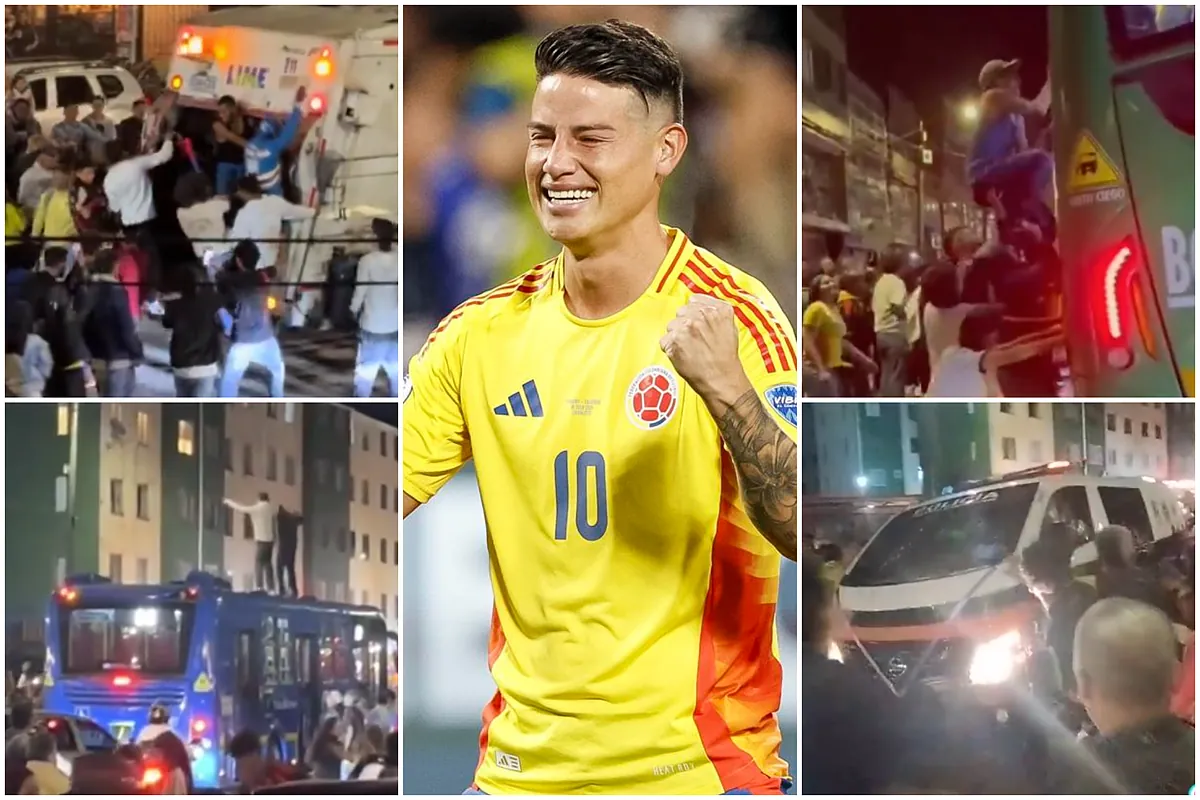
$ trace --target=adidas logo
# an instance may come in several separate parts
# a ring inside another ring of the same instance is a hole
[[[499,416],[532,417],[544,417],[541,400],[534,381],[529,381],[522,385],[521,390],[509,396],[506,403],[502,403],[494,408],[494,413]]]

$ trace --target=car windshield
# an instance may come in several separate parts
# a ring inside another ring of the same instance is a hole
[[[66,639],[64,672],[68,674],[94,673],[123,668],[131,669],[150,674],[180,674],[184,672],[194,612],[191,607],[146,606],[118,608],[79,608],[68,611],[63,626]]]
[[[999,564],[1014,552],[1038,486],[1032,482],[998,489],[985,489],[908,509],[884,525],[843,579],[845,586],[884,586],[941,578]]]

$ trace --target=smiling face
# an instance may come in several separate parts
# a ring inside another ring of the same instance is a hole
[[[549,74],[541,80],[534,95],[525,168],[530,200],[542,226],[550,237],[561,244],[585,243],[623,226],[644,213],[656,214],[662,181],[675,169],[686,147],[686,132],[660,104],[649,104],[633,89],[566,74]]]

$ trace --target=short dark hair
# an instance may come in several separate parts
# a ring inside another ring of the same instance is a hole
[[[96,253],[90,268],[92,273],[100,275],[112,275],[115,271],[117,264],[117,258],[115,252],[112,248],[105,248]]]
[[[248,272],[252,272],[256,270],[260,257],[260,252],[256,243],[250,240],[242,240],[237,243],[233,250],[233,256],[238,265],[244,270]]]
[[[938,309],[949,309],[959,304],[960,300],[957,269],[953,264],[943,261],[935,263],[922,277],[921,282],[923,300]]]
[[[669,43],[646,28],[626,21],[611,19],[604,23],[568,26],[554,31],[543,38],[536,48],[534,59],[537,81],[555,73],[590,79],[611,86],[626,87],[636,91],[649,108],[653,102],[667,103],[671,108],[674,122],[683,122],[683,72],[679,58]]]
[[[218,101],[218,106],[226,106],[237,107],[237,100],[231,95],[226,94],[220,97]]]
[[[49,761],[56,752],[56,738],[48,729],[38,726],[29,734],[26,744],[26,755],[29,760],[38,761]]]
[[[243,176],[237,180],[235,187],[236,191],[243,192],[258,196],[263,194],[262,187],[256,174],[249,174]]]
[[[986,351],[989,337],[999,332],[1001,319],[1000,315],[991,309],[975,309],[967,314],[962,323],[959,332],[959,345],[965,349],[979,352]]]
[[[1043,537],[1036,540],[1022,551],[1020,557],[1021,569],[1032,582],[1054,589],[1061,588],[1071,581],[1071,559],[1072,549],[1051,538]]]
[[[245,729],[235,735],[229,742],[227,746],[227,752],[229,756],[236,759],[253,754],[261,754],[261,746],[259,737],[253,730]]]
[[[28,696],[23,694],[17,694],[11,702],[10,715],[11,727],[18,730],[26,729],[32,724],[34,705]],[[30,309],[30,316],[32,319],[32,308],[26,303],[21,303]],[[8,314],[12,313],[11,305]]]
[[[67,261],[68,255],[67,249],[60,247],[48,247],[43,253],[44,262],[47,267],[56,267],[65,265]]]

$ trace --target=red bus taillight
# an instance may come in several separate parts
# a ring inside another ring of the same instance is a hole
[[[1132,241],[1127,240],[1098,263],[1099,298],[1096,307],[1098,337],[1104,363],[1111,369],[1124,370],[1132,366],[1134,361],[1133,337],[1135,329],[1149,358],[1157,358],[1157,350],[1147,308],[1146,287],[1142,275],[1144,265],[1137,249]]]
[[[127,675],[116,675],[112,680],[112,685],[116,688],[126,688],[130,686],[133,680]]]

